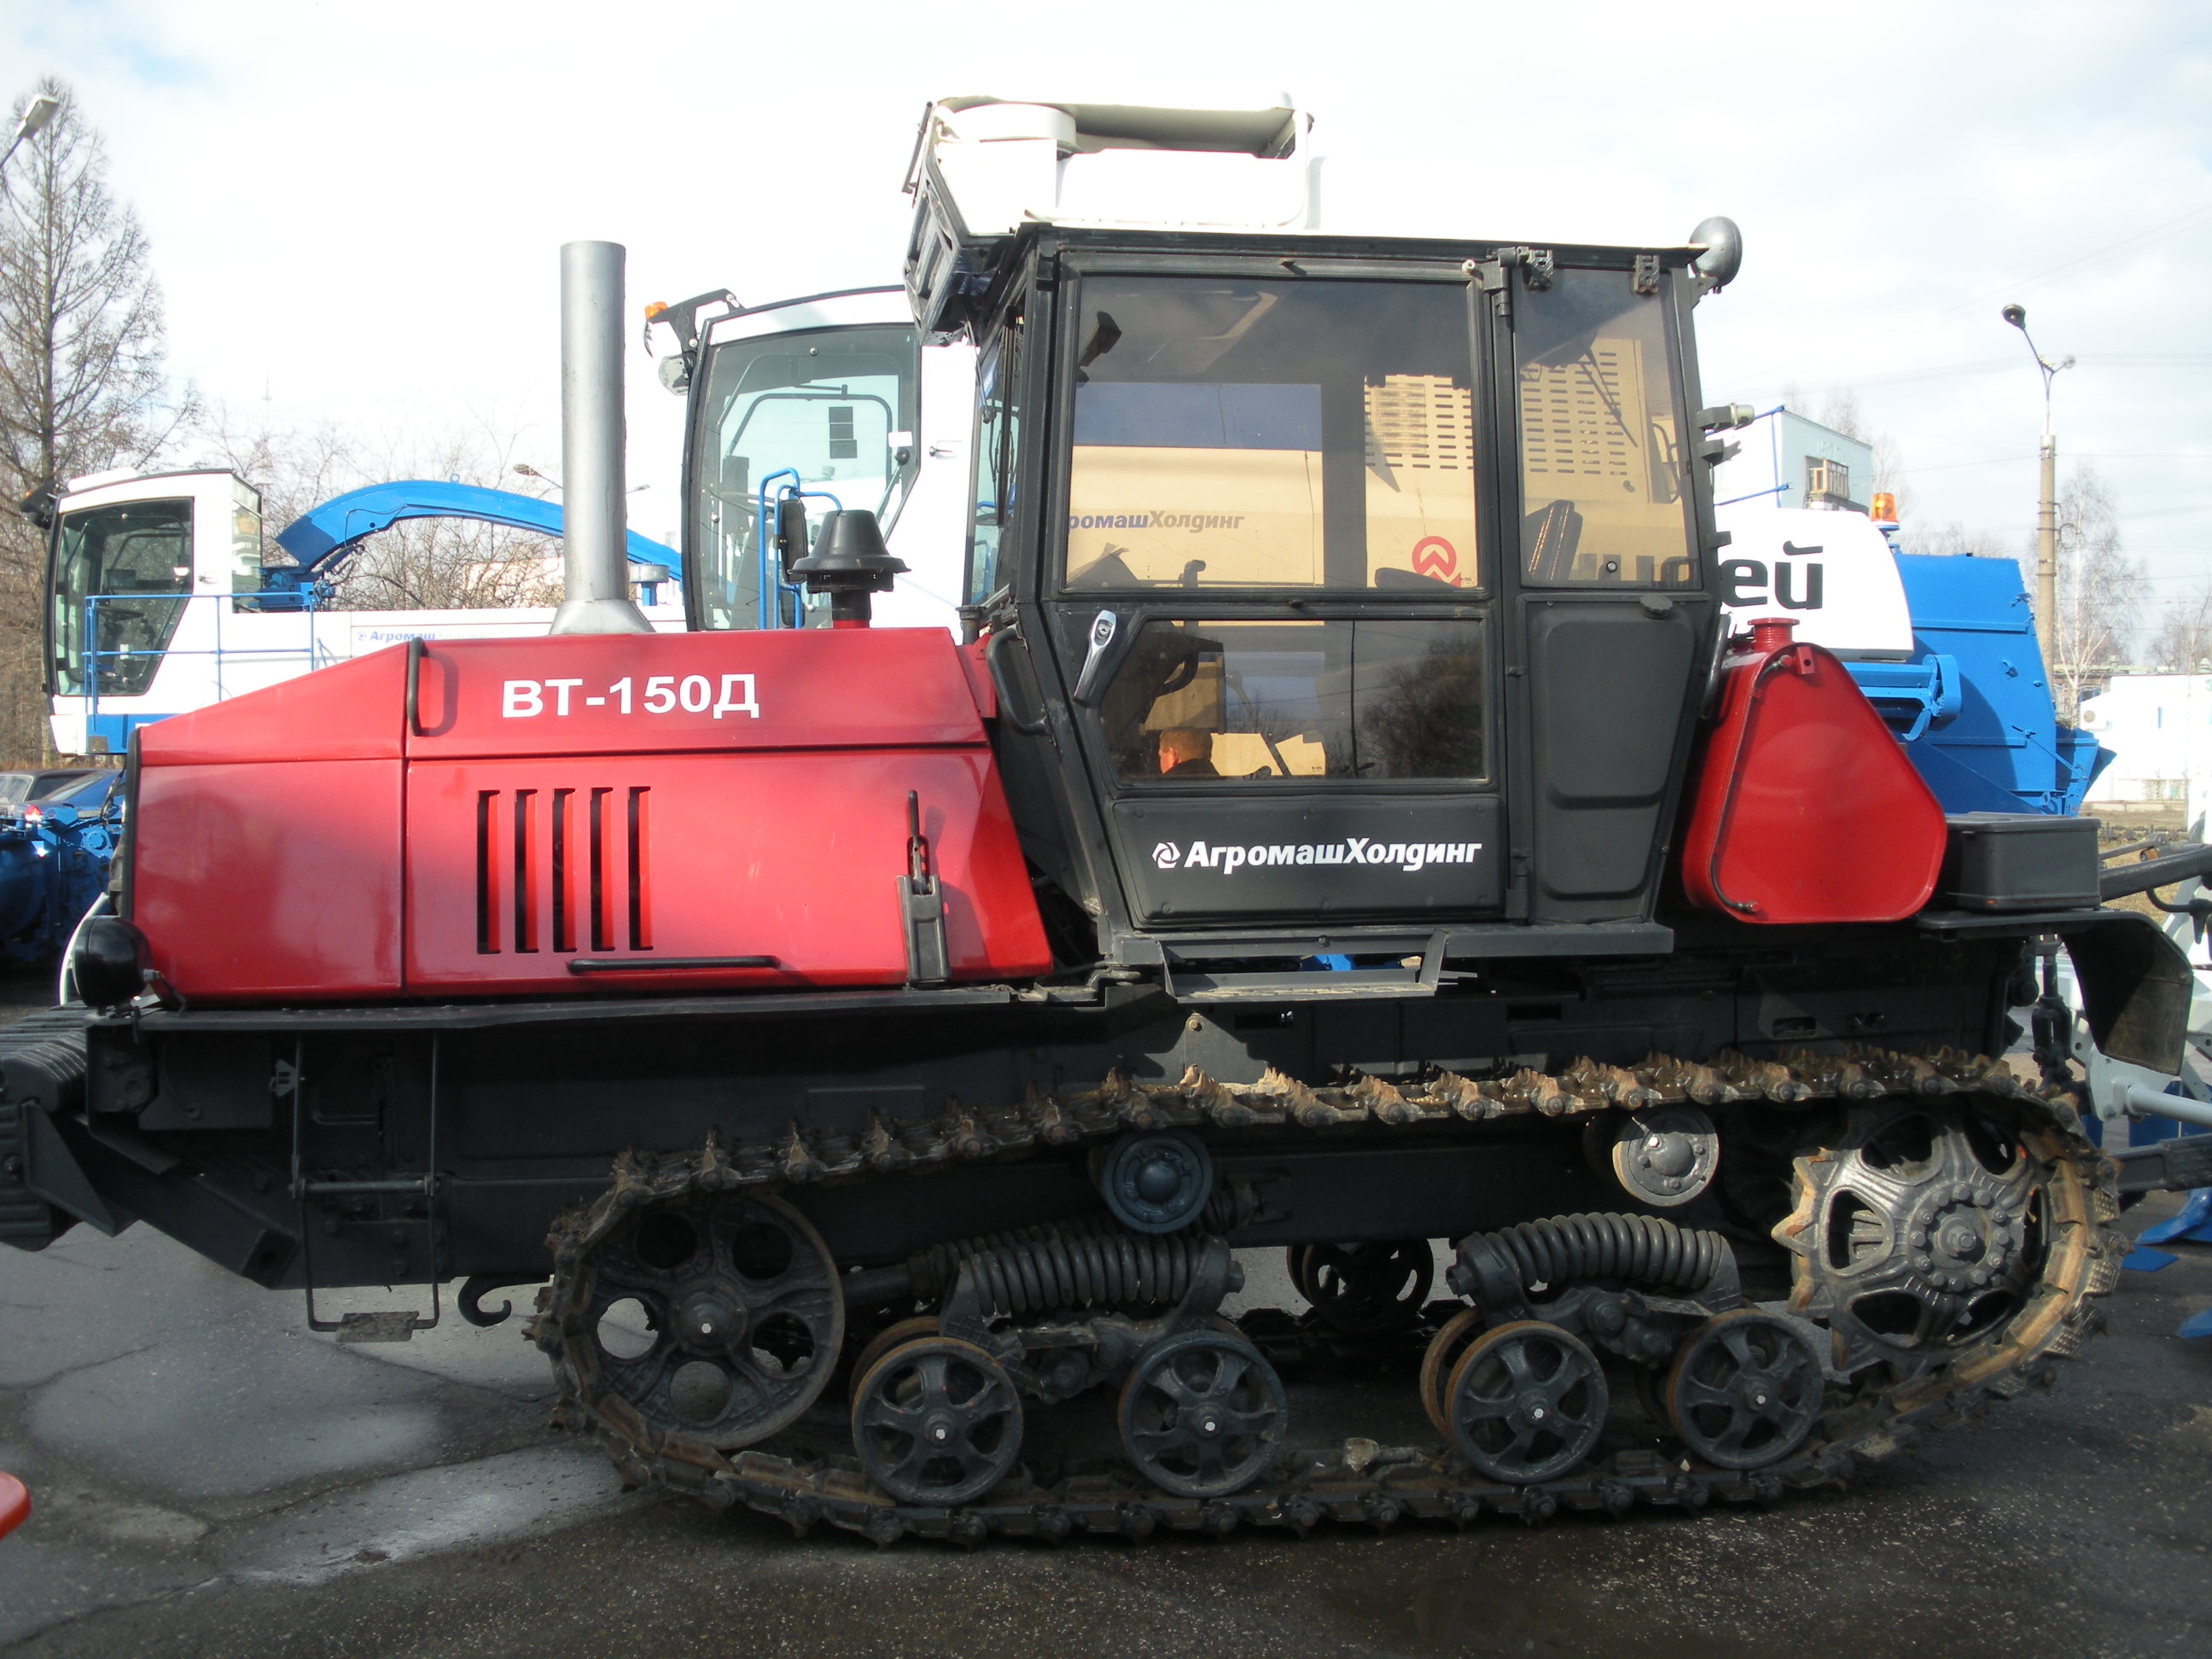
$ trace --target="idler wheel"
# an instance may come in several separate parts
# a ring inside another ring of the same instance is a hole
[[[1531,1484],[1554,1479],[1577,1468],[1594,1449],[1603,1427],[1609,1398],[1598,1358],[1580,1339],[1558,1327],[1537,1321],[1516,1321],[1497,1327],[1469,1343],[1451,1371],[1443,1398],[1452,1440],[1477,1471],[1494,1480],[1512,1484]]]
[[[851,1420],[854,1446],[865,1470],[880,1488],[902,1503],[949,1506],[970,1501],[988,1492],[1012,1471],[1022,1442],[1023,1413],[1013,1383],[996,1360],[979,1346],[935,1334],[905,1341],[878,1358],[855,1387]]]
[[[1294,1252],[1291,1275],[1298,1291],[1312,1304],[1317,1316],[1332,1328],[1350,1335],[1378,1335],[1408,1328],[1418,1322],[1433,1282],[1434,1258],[1428,1239],[1308,1245]]]
[[[1825,1391],[1821,1358],[1801,1329],[1791,1322],[1754,1310],[1739,1310],[1714,1317],[1692,1332],[1679,1350],[1663,1385],[1662,1398],[1668,1419],[1687,1449],[1716,1468],[1746,1471],[1773,1463],[1797,1450],[1810,1433],[1822,1409]]]
[[[1468,1308],[1452,1316],[1439,1329],[1425,1348],[1417,1385],[1421,1403],[1429,1420],[1441,1437],[1450,1440],[1451,1432],[1445,1410],[1444,1390],[1459,1358],[1482,1331],[1482,1317],[1479,1309]]]
[[[826,1385],[842,1342],[845,1313],[835,1263],[817,1231],[795,1210],[777,1198],[726,1194],[641,1207],[611,1232],[587,1258],[588,1294],[574,1340],[584,1347],[577,1368],[661,1433],[690,1437],[723,1451],[746,1446],[785,1428],[811,1407]]]
[[[1220,1498],[1241,1491],[1264,1474],[1282,1440],[1289,1417],[1284,1388],[1271,1364],[1243,1340],[1214,1328],[1199,1328],[1167,1339],[1143,1355],[1122,1387],[1116,1419],[1126,1450],[1137,1468],[1164,1491],[1186,1498]]]

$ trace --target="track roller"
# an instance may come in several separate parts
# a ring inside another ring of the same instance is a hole
[[[1124,1385],[1118,1404],[1117,1420],[1126,1450],[1139,1471],[1163,1489],[1176,1496],[1198,1498],[1223,1498],[1245,1488],[1266,1472],[1284,1437],[1288,1415],[1285,1390],[1273,1366],[1241,1337],[1208,1327],[1189,1330],[1161,1342],[1141,1357]]]
[[[969,1502],[994,1487],[1013,1468],[1023,1437],[1024,1415],[1013,1383],[995,1359],[978,1346],[934,1334],[908,1340],[885,1352],[856,1383],[851,1420],[854,1445],[863,1468],[879,1487],[902,1503],[950,1506]]]
[[[880,1359],[901,1345],[921,1338],[940,1334],[939,1321],[933,1315],[902,1318],[878,1332],[860,1348],[849,1370],[848,1382],[851,1401],[857,1404],[862,1382]]]
[[[1440,1398],[1452,1440],[1476,1470],[1497,1480],[1522,1485],[1553,1480],[1575,1468],[1594,1449],[1605,1423],[1608,1389],[1597,1356],[1576,1336],[1540,1321],[1515,1321],[1495,1328],[1469,1343],[1455,1364]]]
[[[1425,1348],[1418,1378],[1418,1392],[1426,1417],[1440,1436],[1449,1441],[1452,1435],[1445,1409],[1444,1391],[1459,1358],[1482,1332],[1483,1318],[1479,1309],[1466,1309],[1453,1316],[1437,1332]]]
[[[1350,1335],[1381,1335],[1416,1324],[1433,1281],[1433,1255],[1428,1240],[1419,1239],[1291,1247],[1288,1266],[1294,1285],[1314,1307],[1317,1317],[1334,1329]]]
[[[1711,1466],[1747,1471],[1778,1461],[1794,1452],[1810,1433],[1823,1407],[1824,1380],[1820,1356],[1793,1322],[1747,1308],[1720,1315],[1695,1329],[1680,1346],[1661,1391],[1668,1419],[1687,1449]]]

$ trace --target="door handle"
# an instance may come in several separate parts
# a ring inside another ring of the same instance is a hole
[[[419,696],[421,665],[425,652],[425,642],[420,635],[409,638],[407,649],[404,708],[408,735],[416,738],[424,735],[419,725]]]
[[[1073,695],[1075,702],[1086,707],[1095,703],[1112,668],[1117,665],[1121,653],[1114,648],[1120,632],[1120,618],[1115,611],[1103,609],[1096,614],[1089,630],[1087,653]]]

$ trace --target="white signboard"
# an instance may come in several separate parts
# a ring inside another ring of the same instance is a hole
[[[1724,607],[1741,627],[1762,616],[1788,617],[1798,623],[1796,637],[1848,658],[1906,659],[1914,649],[1910,613],[1893,555],[1881,530],[1863,514],[1848,511],[1778,508],[1750,503],[1718,509],[1717,524],[1733,538],[1716,560],[1716,582]]]

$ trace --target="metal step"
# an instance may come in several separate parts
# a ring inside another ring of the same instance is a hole
[[[428,1320],[410,1310],[350,1312],[343,1315],[334,1323],[334,1340],[342,1345],[408,1342],[417,1330],[433,1328],[437,1322],[434,1315]],[[320,1328],[331,1328],[325,1322]]]

